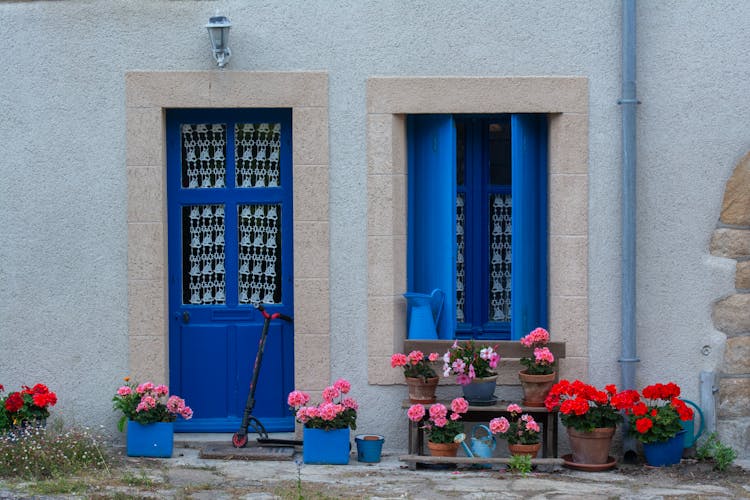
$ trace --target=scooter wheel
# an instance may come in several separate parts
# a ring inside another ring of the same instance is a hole
[[[246,434],[244,435],[240,435],[239,433],[235,433],[232,438],[232,443],[235,448],[244,448],[248,442],[248,438]]]

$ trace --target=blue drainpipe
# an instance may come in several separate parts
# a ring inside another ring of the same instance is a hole
[[[635,286],[636,276],[636,109],[638,102],[636,95],[636,0],[622,0],[622,97],[618,102],[622,110],[622,260],[621,306],[622,336],[621,356],[619,360],[621,367],[621,384],[623,389],[635,389],[635,373],[636,365],[639,361],[636,351],[636,290]],[[626,424],[624,428],[623,452],[626,461],[634,461],[636,454],[636,439],[628,437]]]

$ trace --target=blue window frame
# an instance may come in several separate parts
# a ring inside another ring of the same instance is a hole
[[[408,119],[409,170],[408,197],[408,286],[410,291],[428,293],[436,287],[447,293],[438,329],[439,338],[518,339],[537,326],[547,326],[547,121],[544,115],[515,114],[511,115],[413,115]]]

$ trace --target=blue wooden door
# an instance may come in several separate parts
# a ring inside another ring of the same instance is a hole
[[[192,432],[233,432],[238,429],[247,397],[264,318],[252,305],[261,302],[268,311],[293,315],[291,110],[190,110],[167,111],[167,166],[169,301],[169,363],[171,391],[185,398],[194,411],[193,420],[176,422],[176,430]],[[271,323],[255,396],[254,416],[259,418],[268,432],[293,430],[293,417],[286,406],[286,396],[293,388],[293,326],[276,319]]]

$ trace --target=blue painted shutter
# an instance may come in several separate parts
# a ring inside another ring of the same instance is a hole
[[[414,115],[409,117],[408,126],[409,161],[408,170],[408,248],[407,279],[409,291],[429,294],[436,287],[445,292],[445,301],[437,327],[440,339],[454,339],[455,321],[456,271],[455,267],[456,225],[455,202],[456,198],[456,176],[455,172],[456,136],[453,118],[449,115]]]
[[[547,297],[547,121],[544,115],[515,114],[511,118],[512,209],[512,322],[511,329],[512,339],[519,339],[538,326],[548,327]]]

